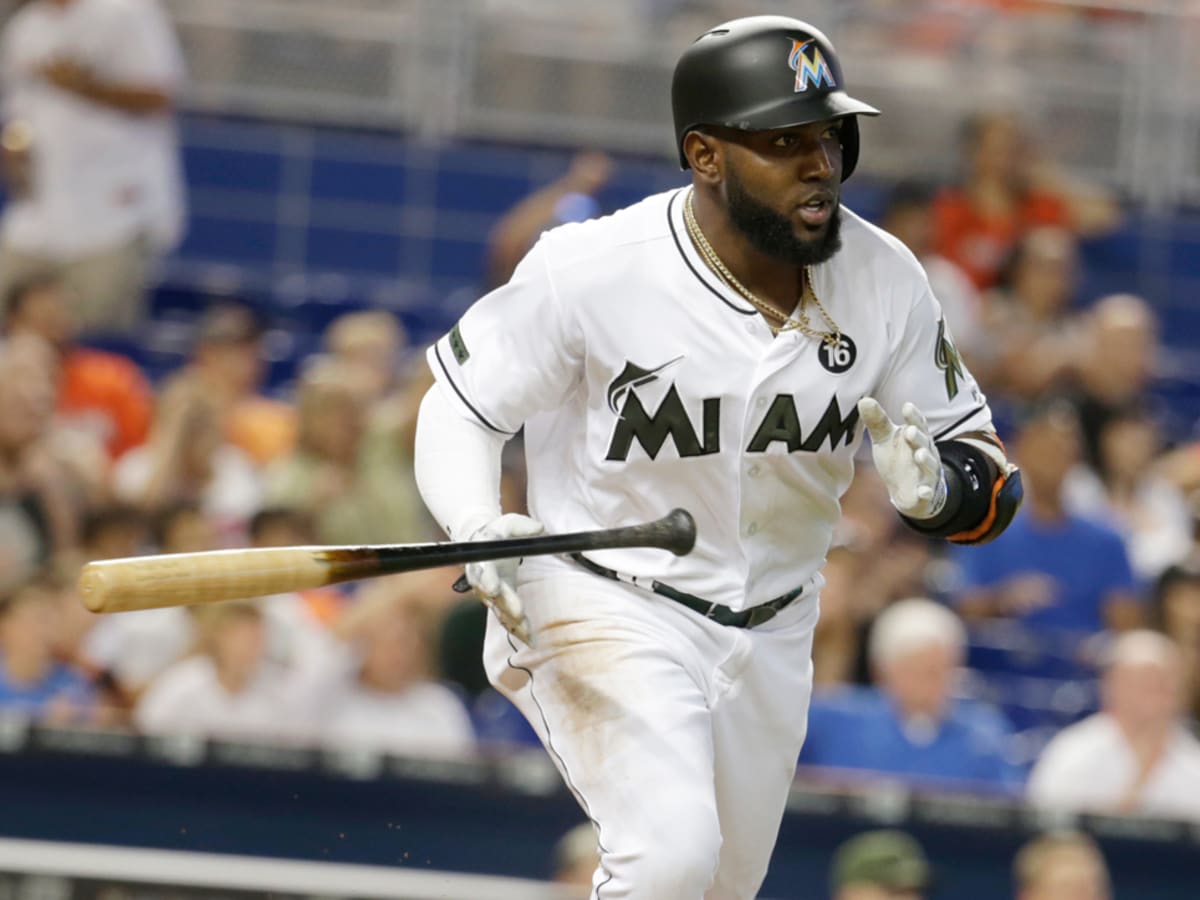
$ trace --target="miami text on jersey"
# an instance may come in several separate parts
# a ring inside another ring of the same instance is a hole
[[[701,400],[701,426],[698,434],[673,381],[653,414],[647,410],[635,388],[652,381],[665,366],[649,371],[629,362],[608,391],[611,407],[615,413],[614,395],[624,396],[605,458],[611,461],[627,460],[635,439],[650,459],[654,460],[670,437],[680,458],[710,455],[720,452],[721,397],[709,397]],[[755,428],[745,453],[764,453],[775,442],[784,442],[788,452],[817,452],[828,440],[831,451],[841,444],[848,446],[852,443],[858,419],[857,406],[851,403],[847,414],[843,414],[836,395],[831,398],[816,425],[804,434],[794,395],[781,393],[776,396]],[[628,377],[633,371],[640,374],[636,381]]]

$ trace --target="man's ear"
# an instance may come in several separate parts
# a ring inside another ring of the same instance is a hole
[[[683,152],[698,180],[715,186],[721,182],[724,168],[724,148],[719,140],[711,134],[693,130],[684,135]]]

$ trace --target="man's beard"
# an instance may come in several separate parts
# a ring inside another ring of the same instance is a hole
[[[835,202],[823,234],[818,238],[806,241],[797,237],[791,220],[762,203],[750,194],[734,171],[727,170],[727,188],[728,210],[731,221],[760,253],[799,266],[816,265],[827,261],[841,248],[840,231],[840,206]]]

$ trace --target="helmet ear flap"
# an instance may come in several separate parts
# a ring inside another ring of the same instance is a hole
[[[850,176],[856,167],[858,161],[860,144],[860,136],[857,116],[851,115],[842,119],[842,124],[840,138],[842,149],[842,171],[841,178],[843,182]]]

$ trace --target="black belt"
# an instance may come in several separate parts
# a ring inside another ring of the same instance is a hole
[[[805,594],[812,580],[803,585],[769,601],[742,611],[736,611],[726,606],[711,602],[678,590],[653,579],[624,575],[594,562],[578,553],[571,553],[570,558],[590,572],[609,579],[642,587],[679,603],[699,614],[721,625],[740,628],[751,628],[769,621],[781,610]]]

